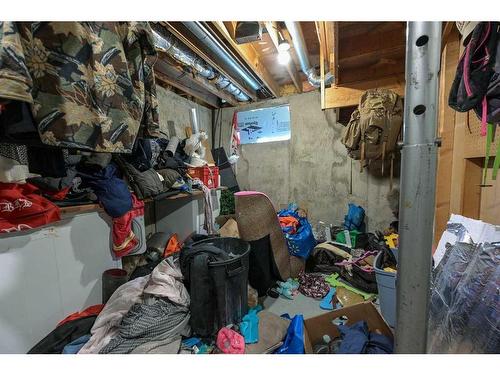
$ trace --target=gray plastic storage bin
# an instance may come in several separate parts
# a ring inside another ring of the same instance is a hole
[[[384,318],[391,327],[395,327],[396,321],[396,273],[387,272],[382,269],[382,252],[379,252],[375,259],[375,269],[378,291],[378,295],[381,312]],[[392,252],[394,252],[397,260],[397,250]]]

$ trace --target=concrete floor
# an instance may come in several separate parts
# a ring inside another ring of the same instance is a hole
[[[306,319],[328,312],[319,307],[320,301],[303,295],[299,293],[291,300],[281,296],[277,298],[266,297],[263,302],[263,307],[269,311],[279,316],[287,312],[292,319],[297,314],[302,314],[305,320]]]
[[[267,310],[279,316],[286,313],[292,318],[297,314],[302,314],[305,320],[306,319],[328,312],[330,310],[324,310],[319,307],[320,301],[303,295],[300,293],[295,296],[293,301],[282,296],[276,298],[266,297],[258,302]],[[378,297],[373,302],[376,308],[381,312]]]

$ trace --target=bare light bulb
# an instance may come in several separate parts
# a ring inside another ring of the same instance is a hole
[[[282,65],[286,65],[289,63],[291,56],[290,58],[290,53],[287,51],[280,51],[278,54],[278,63]]]

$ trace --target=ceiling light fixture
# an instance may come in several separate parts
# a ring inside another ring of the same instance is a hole
[[[278,54],[278,63],[282,65],[287,65],[289,62],[291,58],[290,53],[287,51],[280,51]]]
[[[290,49],[290,45],[288,41],[284,38],[280,31],[278,31],[278,60],[279,64],[283,65],[287,65],[289,62],[291,58],[289,51]]]

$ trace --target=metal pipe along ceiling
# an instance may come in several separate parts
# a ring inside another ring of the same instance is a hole
[[[228,92],[241,102],[245,102],[251,99],[238,88],[227,78],[216,71],[190,50],[186,47],[171,34],[167,33],[163,36],[153,30],[153,34],[156,47],[162,50],[175,60],[178,61],[184,65],[191,67],[197,73],[215,84],[217,88]]]
[[[300,24],[300,22],[293,22],[287,21],[285,23],[288,30],[292,38],[292,42],[300,63],[301,69],[306,76],[310,84],[315,87],[319,87],[321,83],[321,78],[316,72],[315,68],[311,66],[306,49],[306,45]],[[329,72],[325,74],[324,80],[326,85],[331,84],[334,78],[333,73]]]
[[[229,66],[233,72],[240,76],[253,90],[258,90],[263,86],[258,82],[242,68],[217,40],[205,28],[205,27],[198,22],[182,22],[212,53],[222,60],[225,64]]]

